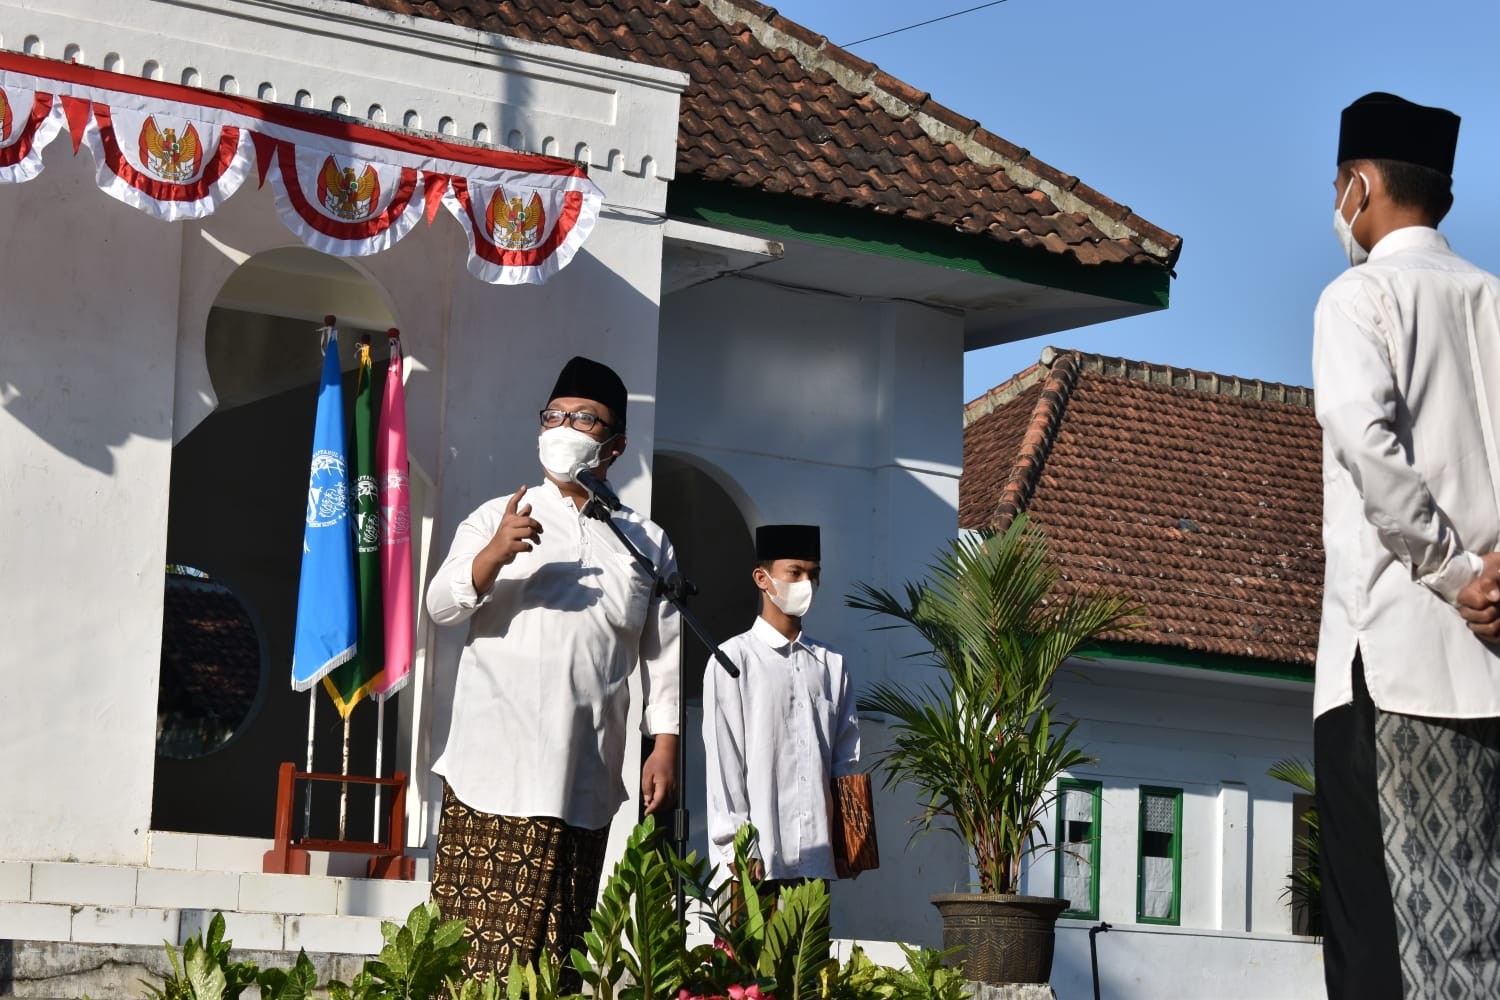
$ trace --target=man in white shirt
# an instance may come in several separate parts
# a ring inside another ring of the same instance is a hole
[[[726,866],[733,861],[733,838],[744,824],[753,823],[759,833],[758,854],[763,877],[771,883],[836,877],[831,831],[831,780],[854,771],[859,757],[859,732],[854,693],[840,653],[804,635],[801,623],[810,606],[820,577],[820,534],[816,525],[764,525],[757,530],[754,583],[761,592],[761,613],[749,630],[723,643],[721,648],[741,672],[732,679],[711,660],[706,668],[703,693],[709,837],[714,860]]]
[[[670,803],[675,791],[679,617],[605,524],[584,512],[590,494],[575,480],[583,469],[602,479],[625,447],[626,389],[614,371],[592,360],[576,356],[564,368],[540,417],[539,450],[545,481],[483,504],[459,526],[448,556],[427,587],[426,606],[436,624],[468,623],[468,637],[459,665],[448,741],[433,769],[446,783],[432,893],[446,917],[468,920],[470,973],[506,975],[513,957],[528,962],[543,948],[562,961],[580,942],[596,898],[610,821],[627,796],[623,780],[629,673],[640,662],[645,693],[643,728],[656,742],[642,772],[641,789],[647,813]],[[658,526],[627,507],[614,515],[627,538],[667,574],[676,566],[670,543]]]
[[[1500,281],[1454,254],[1436,228],[1452,203],[1450,187],[1459,120],[1451,113],[1378,92],[1361,98],[1342,112],[1334,226],[1352,266],[1326,287],[1316,308],[1313,358],[1316,412],[1324,433],[1324,541],[1327,559],[1314,706],[1326,981],[1330,998],[1406,996],[1489,997],[1500,995],[1500,659],[1486,632],[1495,629],[1500,530]]]

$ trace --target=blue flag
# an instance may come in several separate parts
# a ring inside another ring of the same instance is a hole
[[[346,454],[341,370],[336,331],[330,326],[325,351],[313,439],[293,656],[292,685],[295,690],[308,689],[328,672],[355,656],[357,637],[357,608],[355,582],[354,536],[349,523],[350,493]]]

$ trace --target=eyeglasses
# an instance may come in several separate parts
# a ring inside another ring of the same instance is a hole
[[[593,413],[586,411],[571,412],[558,409],[544,409],[539,412],[541,426],[547,429],[559,427],[566,423],[570,426],[584,433],[591,432],[597,423],[608,429],[614,429],[613,425]]]

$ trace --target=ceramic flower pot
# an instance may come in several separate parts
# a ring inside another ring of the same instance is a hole
[[[1069,904],[1066,899],[1005,894],[954,894],[936,894],[931,899],[943,918],[943,950],[957,949],[948,961],[955,966],[961,966],[968,980],[993,984],[1022,983],[1044,983],[1049,980],[1053,960],[1056,920]]]

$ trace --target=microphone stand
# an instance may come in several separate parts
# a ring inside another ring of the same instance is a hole
[[[677,572],[665,579],[650,559],[635,546],[613,519],[609,507],[588,486],[589,499],[581,512],[606,524],[636,562],[653,581],[656,593],[666,598],[698,637],[712,652],[713,657],[731,678],[739,678],[740,671],[712,639],[703,625],[686,607],[686,599],[697,593],[697,587]],[[686,805],[687,754],[685,672],[682,668],[682,652],[679,646],[678,695],[678,734],[676,767],[678,776],[677,802],[673,812],[673,842],[679,858],[686,858],[689,833],[689,815]],[[686,904],[681,871],[674,868],[675,909],[679,923],[686,921]]]

